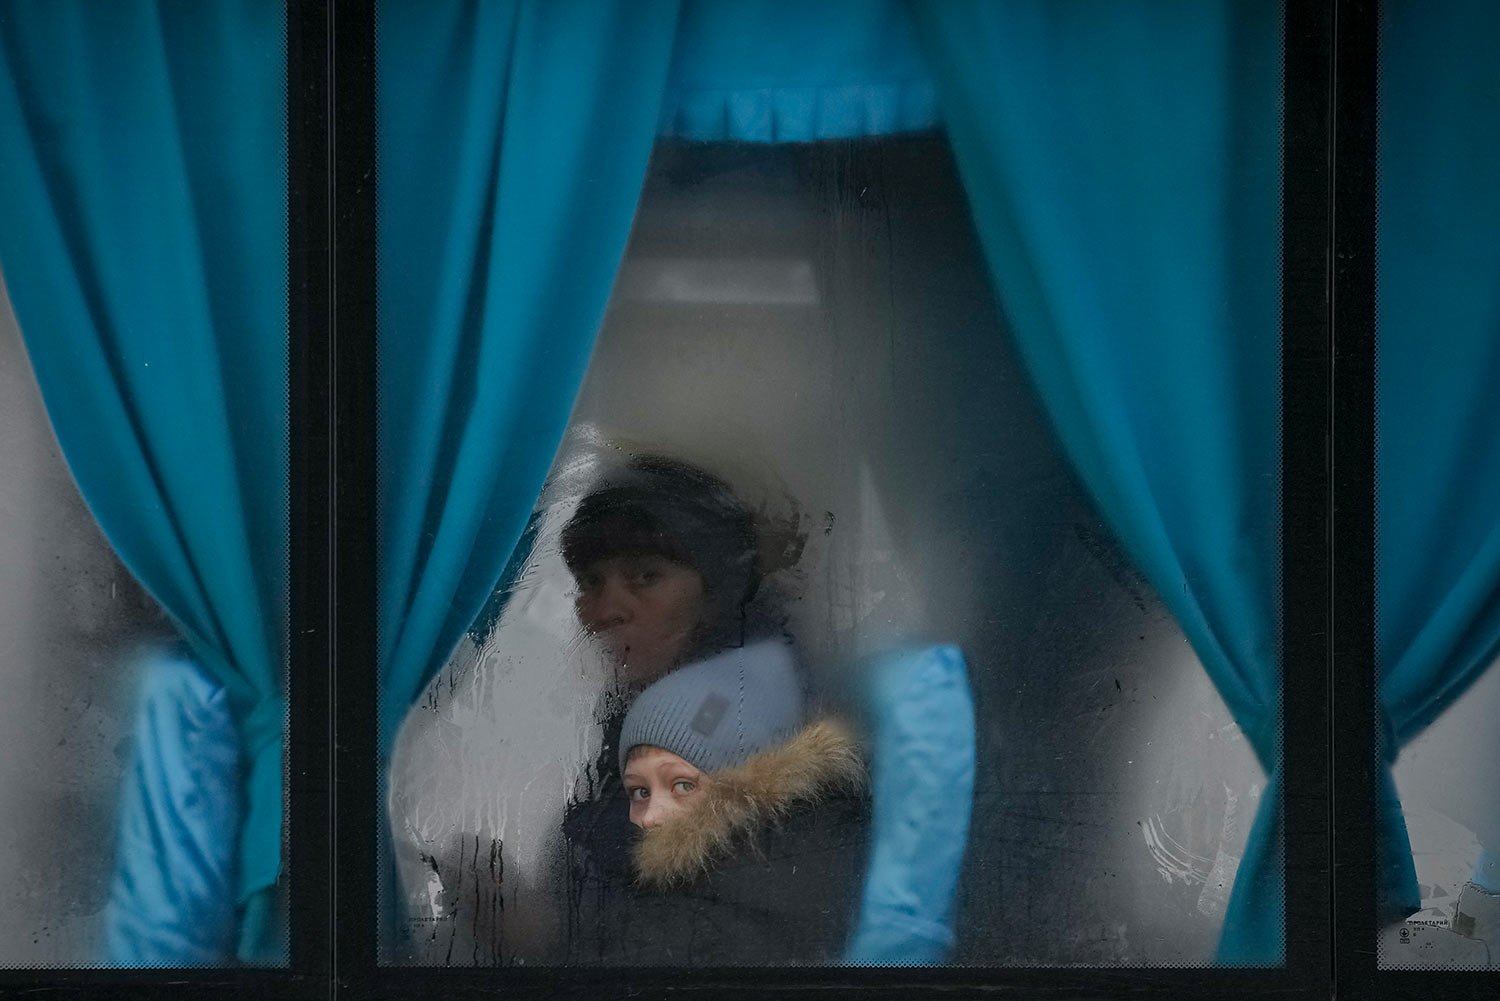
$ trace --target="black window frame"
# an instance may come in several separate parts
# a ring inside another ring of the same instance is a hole
[[[825,995],[891,999],[984,991],[1034,998],[1134,997],[1179,999],[1228,997],[1329,998],[1335,993],[1330,918],[1333,896],[1329,756],[1332,717],[1333,587],[1329,547],[1333,502],[1329,444],[1333,433],[1333,274],[1328,260],[1333,220],[1335,19],[1348,30],[1374,19],[1374,6],[1334,2],[1285,5],[1285,86],[1283,226],[1283,575],[1282,582],[1286,839],[1288,859],[1285,967],[1275,968],[1020,968],[749,968],[710,970],[523,968],[444,968],[378,965],[374,791],[377,787],[373,693],[366,704],[339,699],[340,796],[347,775],[355,794],[339,803],[340,822],[365,824],[358,851],[340,853],[339,911],[354,916],[359,939],[341,939],[337,963],[339,987],[358,999],[400,999],[431,991],[454,997],[774,996]],[[362,24],[357,35],[340,33],[335,45],[372,46],[359,65],[373,64],[374,27]],[[360,285],[359,302],[376,301],[372,256],[349,278]],[[374,109],[345,106],[341,88],[338,133],[365,129],[359,116]],[[373,150],[358,175],[374,176]],[[1372,346],[1356,340],[1346,350],[1370,353]],[[341,143],[338,170],[349,169]],[[362,416],[373,427],[374,406]],[[1354,251],[1373,253],[1373,241]],[[1364,100],[1373,105],[1373,80]],[[373,3],[361,12],[373,21]]]

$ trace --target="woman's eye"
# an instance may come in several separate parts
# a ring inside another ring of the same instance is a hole
[[[660,576],[660,569],[648,560],[629,564],[624,569],[628,580],[633,584],[638,585],[651,583]]]
[[[696,784],[689,780],[677,780],[673,786],[674,790],[680,794],[692,793],[696,788]]]

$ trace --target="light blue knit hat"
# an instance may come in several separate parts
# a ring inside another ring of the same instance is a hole
[[[802,687],[789,647],[781,640],[767,640],[723,652],[705,660],[677,669],[651,685],[634,701],[623,723],[619,745],[620,766],[622,773],[631,749],[648,744],[673,752],[703,772],[711,773],[741,764],[751,756],[784,743],[802,726],[804,710]]]

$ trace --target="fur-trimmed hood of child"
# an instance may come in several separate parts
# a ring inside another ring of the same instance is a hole
[[[781,745],[754,755],[740,765],[713,774],[698,805],[644,831],[632,851],[637,883],[646,888],[670,888],[707,875],[717,862],[738,851],[755,851],[757,837],[798,811],[814,809],[831,798],[857,796],[865,791],[869,780],[860,747],[850,727],[840,719],[829,717],[812,722]]]

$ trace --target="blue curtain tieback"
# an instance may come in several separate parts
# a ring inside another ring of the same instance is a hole
[[[1411,850],[1409,835],[1392,770],[1401,750],[1390,713],[1382,706],[1378,709],[1379,747],[1373,750],[1379,757],[1377,807],[1377,918],[1381,925],[1398,922],[1421,909],[1421,896]]]
[[[283,759],[287,706],[284,697],[273,697],[260,702],[241,718],[240,731],[243,742],[245,789],[245,811],[240,844],[237,901],[241,906],[258,891],[276,885],[281,869],[281,851],[267,854],[261,847],[268,843],[281,845],[283,794]]]

